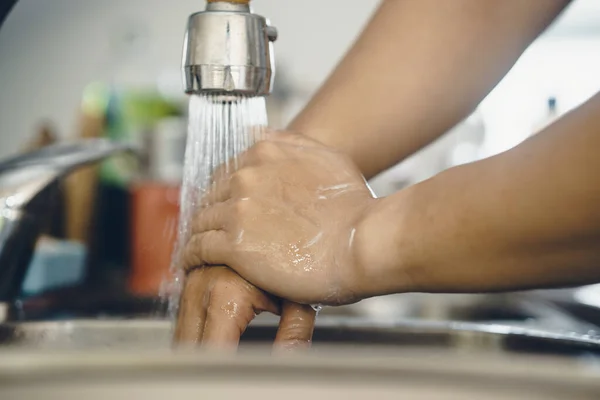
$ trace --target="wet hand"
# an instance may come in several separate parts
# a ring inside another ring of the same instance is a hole
[[[238,158],[238,171],[217,181],[208,206],[199,211],[193,223],[191,238],[184,252],[184,264],[187,269],[203,265],[228,265],[246,279],[269,293],[303,304],[343,304],[360,300],[361,270],[355,254],[356,227],[362,216],[375,199],[359,171],[349,157],[301,135],[285,133],[278,133],[259,143]]]
[[[267,294],[246,281],[236,273],[227,267],[208,267],[193,270],[189,272],[181,299],[174,339],[177,344],[199,344],[203,347],[234,351],[237,347],[241,336],[255,316],[264,311],[282,315],[274,344],[276,350],[285,351],[310,348],[316,313],[310,307],[288,302],[283,302]]]

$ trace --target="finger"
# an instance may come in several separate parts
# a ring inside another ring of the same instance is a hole
[[[207,312],[207,316],[202,343],[203,347],[213,348],[221,350],[233,351],[237,348],[241,336],[247,327],[254,318],[255,314],[252,299],[248,298],[247,294],[241,291],[233,285],[228,290],[216,292],[212,290]],[[258,296],[261,296],[257,289]]]
[[[285,301],[282,306],[280,322],[274,344],[274,351],[278,353],[306,349],[310,348],[311,344],[315,321],[316,313],[312,307],[291,302]]]
[[[186,272],[198,267],[205,265],[229,265],[231,260],[232,252],[232,248],[225,232],[223,231],[209,231],[193,235],[187,244],[183,252],[182,261],[182,266]]]
[[[205,197],[204,205],[208,205],[224,202],[234,197],[244,197],[254,190],[261,174],[261,172],[255,167],[244,167],[235,172],[224,179],[213,184]]]
[[[228,176],[220,180],[213,182],[210,186],[207,193],[203,198],[201,204],[204,206],[209,206],[217,203],[224,202],[230,199],[232,195],[231,190],[231,176]]]
[[[202,200],[202,205],[208,205],[227,200],[229,197],[229,182],[231,175],[235,170],[233,166],[229,160],[227,163],[219,166],[212,175],[209,185],[207,189],[207,193]]]
[[[260,141],[250,148],[244,155],[244,164],[243,169],[247,169],[250,167],[255,167],[260,166],[266,163],[272,164],[285,159],[287,157],[281,148],[281,143],[273,140],[264,139],[264,140]]]
[[[225,163],[218,166],[212,174],[207,194],[206,194],[202,200],[202,205],[208,205],[228,200],[231,196],[230,180],[234,173],[245,166],[244,160],[248,158],[246,151],[231,158]]]
[[[230,158],[224,163],[218,166],[214,171],[211,177],[211,184],[214,183],[219,182],[228,178],[232,174],[246,165],[245,161],[247,160],[248,155],[247,150]]]
[[[219,202],[201,209],[197,212],[192,223],[192,235],[214,230],[225,230],[227,223],[227,218],[230,214],[230,205],[226,202]]]
[[[211,183],[218,182],[228,177],[234,170],[235,163],[235,157],[225,163],[218,166],[214,171],[211,177]]]
[[[241,336],[255,316],[264,311],[279,313],[278,302],[256,287],[245,280],[231,269],[226,267],[210,267],[212,276],[218,278],[213,280],[209,288],[211,294],[207,314],[202,345],[206,347],[215,348],[223,350],[232,350],[237,348]]]
[[[207,289],[207,281],[205,278],[203,269],[198,269],[189,273],[186,278],[184,284],[184,289],[181,297],[176,324],[174,335],[174,344],[196,344],[202,341],[206,317],[206,312],[208,305],[210,292]]]

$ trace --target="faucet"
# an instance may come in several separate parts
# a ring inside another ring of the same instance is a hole
[[[56,191],[60,179],[79,167],[99,161],[119,152],[131,152],[135,150],[130,144],[113,142],[106,139],[88,139],[70,143],[57,144],[5,160],[0,163],[0,315],[10,308],[19,294],[44,221],[50,207],[52,196]]]
[[[189,17],[184,41],[183,64],[184,87],[187,94],[209,93],[226,100],[235,96],[265,96],[271,93],[275,71],[272,44],[277,38],[277,30],[262,16],[252,13],[249,0],[207,0],[206,11],[193,14]]]
[[[272,90],[275,69],[272,44],[277,38],[277,30],[262,16],[252,13],[249,0],[208,0],[205,11],[192,14],[189,18],[184,42],[183,61],[184,90],[188,94],[211,93],[217,99],[224,101],[241,96],[268,96]],[[0,320],[4,319],[6,310],[12,306],[19,295],[44,220],[61,178],[81,166],[99,161],[118,152],[135,151],[130,145],[102,139],[89,139],[69,144],[59,144],[8,159],[0,161]],[[2,20],[17,0],[10,0],[2,11]]]

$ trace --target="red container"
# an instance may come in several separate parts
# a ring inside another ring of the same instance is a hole
[[[142,182],[131,187],[132,221],[131,231],[132,239],[132,268],[129,283],[129,288],[132,293],[141,296],[158,296],[162,281],[167,278],[173,250],[177,235],[177,231],[179,211],[179,187],[157,182]]]

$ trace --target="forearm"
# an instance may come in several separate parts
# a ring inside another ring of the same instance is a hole
[[[451,169],[397,194],[378,201],[363,223],[365,231],[357,237],[367,238],[373,236],[369,245],[363,247],[363,259],[369,260],[370,293],[407,291],[454,292],[492,291],[575,285],[600,281],[600,156],[600,93],[585,105],[574,111],[539,134],[506,153],[478,162]],[[393,219],[395,224],[387,223],[387,231],[376,228]]]
[[[326,144],[341,149],[350,155],[368,178],[388,168],[441,135],[469,114],[507,72],[526,48],[545,28],[567,4],[569,0],[504,0],[498,1],[462,0],[445,1],[433,0],[386,0],[382,5],[354,46],[305,109],[290,125],[290,129],[297,130]]]

